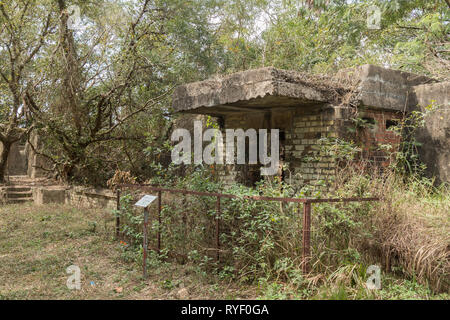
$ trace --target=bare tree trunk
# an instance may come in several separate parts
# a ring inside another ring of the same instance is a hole
[[[12,143],[3,141],[2,140],[3,148],[0,155],[0,183],[4,183],[5,181],[5,177],[8,161],[8,159]]]

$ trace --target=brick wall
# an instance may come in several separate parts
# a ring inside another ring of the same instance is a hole
[[[248,186],[252,186],[252,181],[260,179],[259,173],[260,165],[249,165],[229,164],[227,165],[215,165],[215,169],[218,179],[226,185],[231,185],[236,183],[240,183]],[[264,113],[255,112],[251,114],[232,114],[224,118],[224,124],[222,131],[224,142],[224,150],[226,150],[226,140],[225,129],[235,129],[240,128],[244,130],[244,131],[251,128],[257,130],[261,128],[266,128],[271,127]],[[235,164],[236,162],[236,157],[237,143],[235,140]],[[248,143],[247,139],[246,143]]]
[[[356,117],[373,119],[374,125],[354,130],[355,122],[350,119],[354,116],[352,108],[328,105],[318,105],[287,111],[273,112],[269,117],[263,113],[234,114],[224,117],[224,128],[240,128],[244,129],[253,128],[257,130],[261,128],[278,128],[284,135],[284,141],[280,141],[282,150],[280,150],[281,161],[284,166],[283,179],[289,183],[299,185],[318,185],[324,188],[334,180],[336,165],[333,158],[320,153],[320,144],[319,139],[326,137],[330,138],[351,139],[360,143],[362,150],[361,157],[373,163],[378,166],[385,167],[389,164],[389,154],[378,149],[380,144],[390,144],[394,147],[390,150],[394,152],[400,141],[400,136],[385,127],[401,118],[401,114],[387,111],[364,109],[360,110]],[[259,169],[259,165],[216,165],[216,171],[219,179],[226,184],[241,183],[249,185],[248,180]]]
[[[325,111],[318,107],[309,109],[303,109],[295,112],[291,128],[286,133],[286,138],[285,147],[286,157],[285,161],[288,165],[284,175],[285,180],[291,183],[301,185],[309,184],[312,185],[317,185],[320,181],[327,182],[331,181],[335,172],[335,163],[328,157],[319,154],[319,139],[327,137],[335,137],[339,134],[336,129],[336,120],[333,112]]]
[[[391,154],[396,151],[401,140],[401,136],[389,129],[389,125],[396,125],[402,117],[401,113],[367,109],[359,112],[358,117],[367,121],[374,121],[370,125],[357,129],[357,137],[362,149],[361,157],[377,167],[383,168],[387,167],[390,163]],[[392,146],[390,151],[380,149],[380,145],[390,145]]]

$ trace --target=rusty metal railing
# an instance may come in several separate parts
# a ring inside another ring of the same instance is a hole
[[[302,238],[303,242],[302,259],[302,272],[307,274],[310,270],[309,263],[311,256],[310,248],[311,230],[311,218],[312,204],[316,203],[335,202],[333,203],[344,202],[352,202],[379,201],[378,197],[366,198],[357,197],[351,198],[338,198],[316,199],[306,199],[282,197],[252,196],[240,196],[229,194],[178,189],[166,188],[154,185],[140,184],[119,184],[117,192],[117,210],[120,210],[120,197],[122,188],[135,189],[145,191],[152,191],[158,193],[158,226],[161,225],[162,192],[177,193],[185,195],[192,195],[212,197],[216,197],[215,235],[216,241],[216,260],[220,262],[220,221],[221,213],[220,198],[239,199],[246,199],[258,201],[268,201],[291,202],[299,204],[299,212],[301,212],[301,207],[303,204],[303,223]],[[160,228],[158,227],[157,234],[157,252],[160,253],[161,249],[161,237]],[[119,237],[120,233],[120,217],[116,216],[116,236]],[[147,239],[147,229],[144,225],[144,239]],[[146,271],[146,260],[144,257],[143,267]],[[145,244],[144,248],[148,247]]]

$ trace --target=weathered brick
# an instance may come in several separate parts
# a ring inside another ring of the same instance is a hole
[[[308,132],[308,128],[297,128],[293,131],[296,133],[301,133]]]

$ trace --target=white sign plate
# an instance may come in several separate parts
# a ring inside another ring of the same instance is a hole
[[[149,195],[145,195],[145,196],[141,198],[138,202],[135,203],[135,206],[143,207],[145,208],[149,206],[152,202],[158,198],[157,196]]]

